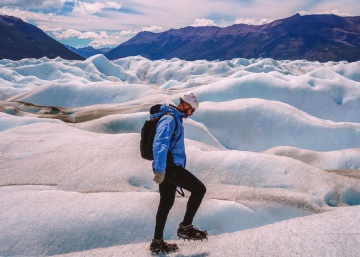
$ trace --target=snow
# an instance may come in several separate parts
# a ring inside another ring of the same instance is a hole
[[[159,198],[157,185],[152,181],[151,163],[141,158],[139,154],[140,129],[148,116],[149,107],[156,103],[177,103],[182,93],[192,91],[201,99],[201,106],[192,117],[184,121],[186,150],[188,159],[187,168],[203,181],[207,188],[205,198],[194,220],[195,224],[208,231],[210,235],[208,241],[192,242],[178,240],[176,230],[183,217],[189,192],[185,192],[185,198],[178,196],[168,218],[164,234],[165,240],[177,243],[181,251],[162,255],[175,256],[359,256],[360,230],[360,185],[359,176],[348,177],[332,170],[360,172],[360,62],[309,62],[305,60],[237,59],[222,61],[185,61],[178,59],[151,61],[139,56],[109,61],[101,54],[82,61],[71,61],[58,58],[25,59],[18,61],[0,60],[0,206],[0,256],[150,256],[149,245],[153,235],[155,215]]]

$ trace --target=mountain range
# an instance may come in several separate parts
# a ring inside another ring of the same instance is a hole
[[[211,60],[226,60],[236,58],[269,58],[285,60],[301,59],[320,62],[345,60],[350,62],[360,60],[360,16],[352,17],[342,17],[334,15],[309,15],[303,16],[296,14],[290,17],[262,25],[237,24],[223,28],[214,26],[196,27],[186,27],[178,29],[172,29],[159,33],[144,31],[113,49],[96,49],[88,47],[78,49],[73,47],[64,45],[49,36],[37,27],[25,22],[18,18],[4,15],[0,15],[0,59],[9,59],[16,60],[24,58],[40,58],[45,56],[49,58],[60,57],[66,59],[82,60],[96,54],[103,54],[110,60],[132,56],[140,55],[151,60],[178,58],[191,61],[200,59]]]
[[[85,58],[87,58],[94,55],[100,54],[104,54],[108,52],[114,48],[106,47],[97,49],[91,46],[89,46],[81,48],[77,48],[67,45],[65,45],[68,49],[72,51]]]
[[[0,59],[4,59],[19,60],[25,58],[39,58],[44,57],[53,58],[60,57],[64,59],[77,60],[83,60],[83,57],[68,49],[62,44],[49,36],[40,29],[35,26],[23,21],[22,19],[11,16],[4,15],[0,15]]]
[[[124,57],[140,55],[151,60],[178,58],[191,61],[200,59],[213,60],[221,60],[237,58],[269,58],[286,60],[303,59],[311,61],[339,61],[343,60],[352,61],[360,60],[360,16],[352,17],[342,17],[334,15],[309,15],[303,16],[296,14],[288,18],[278,20],[262,25],[254,25],[238,24],[223,28],[214,26],[200,27],[187,27],[179,29],[171,29],[161,33],[141,32],[131,39],[105,54],[107,58],[112,60]]]

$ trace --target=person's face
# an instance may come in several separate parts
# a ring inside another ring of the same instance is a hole
[[[187,118],[193,115],[195,111],[195,108],[192,108],[191,105],[187,104],[189,103],[184,102],[184,109],[186,117]]]

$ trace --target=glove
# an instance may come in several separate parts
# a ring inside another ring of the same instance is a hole
[[[165,175],[165,173],[155,172],[155,175],[153,181],[154,181],[158,184],[160,184],[164,181]]]

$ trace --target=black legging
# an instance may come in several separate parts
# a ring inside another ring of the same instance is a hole
[[[187,205],[186,212],[183,220],[183,224],[186,225],[192,224],[193,219],[199,207],[206,192],[206,188],[203,183],[187,170],[181,166],[174,167],[167,167],[164,181],[159,185],[160,197],[160,201],[156,217],[156,223],[154,237],[155,239],[159,239],[163,238],[163,233],[168,214],[173,205],[175,200],[176,190],[177,186],[187,190],[187,191],[191,192]]]

